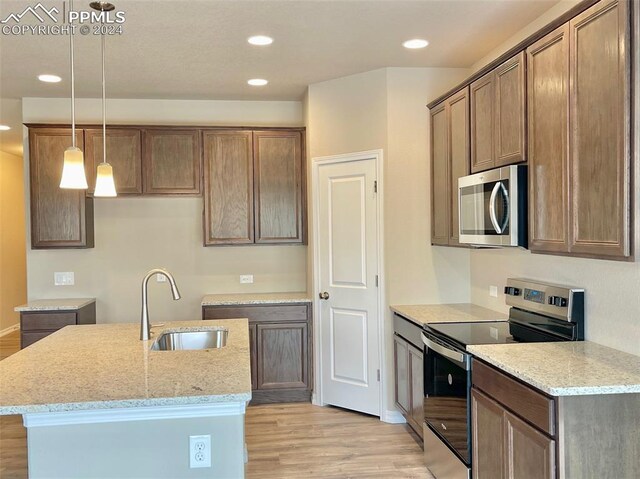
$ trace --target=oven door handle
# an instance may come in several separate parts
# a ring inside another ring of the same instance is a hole
[[[430,349],[439,354],[451,360],[461,364],[467,372],[470,368],[469,361],[469,357],[462,353],[448,348],[433,341],[428,338],[423,334],[421,334],[423,343]]]

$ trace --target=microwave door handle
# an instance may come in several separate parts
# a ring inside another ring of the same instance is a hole
[[[432,341],[423,334],[421,334],[423,343],[430,349],[443,356],[451,360],[461,364],[465,369],[465,370],[469,370],[468,358],[463,354],[457,351],[452,350]]]
[[[496,212],[496,200],[498,192],[501,186],[503,187],[501,182],[497,182],[494,186],[490,197],[489,206],[489,211],[490,219],[496,233],[502,234],[502,229],[498,223]]]
[[[503,182],[499,182],[500,188],[502,190],[503,196],[505,203],[505,211],[503,221],[500,229],[500,233],[504,233],[508,224],[510,215],[510,204],[508,192]]]

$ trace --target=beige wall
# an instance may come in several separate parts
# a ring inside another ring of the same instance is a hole
[[[562,0],[546,12],[510,38],[505,42],[501,44],[471,66],[471,71],[474,72],[492,61],[502,54],[540,29],[582,1],[580,0]]]
[[[500,291],[504,285],[507,277],[525,277],[578,286],[586,288],[586,338],[614,348],[640,355],[640,264],[532,254],[527,251],[505,249],[503,250],[480,250],[471,252],[471,295],[473,302],[495,309],[506,311],[503,293],[497,298],[488,297],[489,285],[497,285]],[[499,48],[496,54],[506,50],[514,44],[568,9],[577,2],[571,1],[561,3]],[[640,142],[636,136],[636,145]]]
[[[465,250],[430,247],[430,187],[428,153],[429,114],[426,103],[449,85],[462,80],[470,71],[459,69],[390,68],[378,70],[312,85],[309,89],[307,102],[310,158],[382,148],[384,156],[384,191],[385,234],[384,238],[385,270],[384,282],[386,290],[385,306],[382,316],[385,323],[386,343],[386,385],[387,409],[393,409],[392,319],[388,304],[464,302],[469,300],[469,252]]]
[[[96,297],[98,322],[134,322],[140,319],[140,283],[147,270],[159,266],[168,268],[174,275],[182,294],[181,301],[172,301],[168,286],[151,281],[149,302],[152,321],[197,319],[201,317],[200,302],[203,295],[211,293],[236,292],[304,291],[306,287],[306,246],[202,247],[202,198],[119,198],[95,200],[95,248],[86,250],[27,250],[29,299],[64,297]],[[109,123],[197,124],[275,126],[298,126],[303,125],[301,102],[168,101],[164,100],[108,100],[107,111]],[[68,99],[32,99],[23,100],[24,122],[69,122]],[[81,99],[77,102],[78,122],[100,122],[100,100]],[[54,271],[75,271],[75,286],[53,286]],[[254,274],[254,284],[239,284],[239,274]]]
[[[25,227],[24,191],[23,178],[23,161],[21,157],[0,151],[0,331],[19,323],[19,314],[13,311],[14,307],[25,302],[27,297],[26,276]]]

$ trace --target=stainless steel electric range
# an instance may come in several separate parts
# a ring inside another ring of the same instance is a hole
[[[521,279],[508,279],[505,289],[506,304],[511,306],[508,321],[460,323],[440,323],[425,325],[422,337],[424,345],[424,443],[427,466],[437,479],[468,479],[471,474],[471,420],[470,399],[472,356],[466,350],[468,345],[501,344],[515,342],[533,342],[576,341],[584,339],[584,289],[575,288]]]

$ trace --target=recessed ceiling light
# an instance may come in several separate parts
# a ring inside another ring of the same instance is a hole
[[[420,49],[425,47],[429,45],[429,41],[422,39],[411,39],[411,40],[404,41],[402,45],[406,48],[411,49]]]
[[[47,74],[43,74],[38,76],[38,79],[43,82],[52,83],[57,83],[61,81],[61,77],[60,77],[56,75]]]
[[[268,81],[264,79],[251,79],[246,82],[250,85],[255,86],[263,86],[268,84]]]
[[[272,44],[273,42],[273,38],[266,36],[262,35],[258,35],[256,36],[252,36],[248,38],[248,42],[253,45],[263,46]]]
[[[11,129],[11,127],[8,127],[10,126],[0,124],[0,131],[6,131]]]

